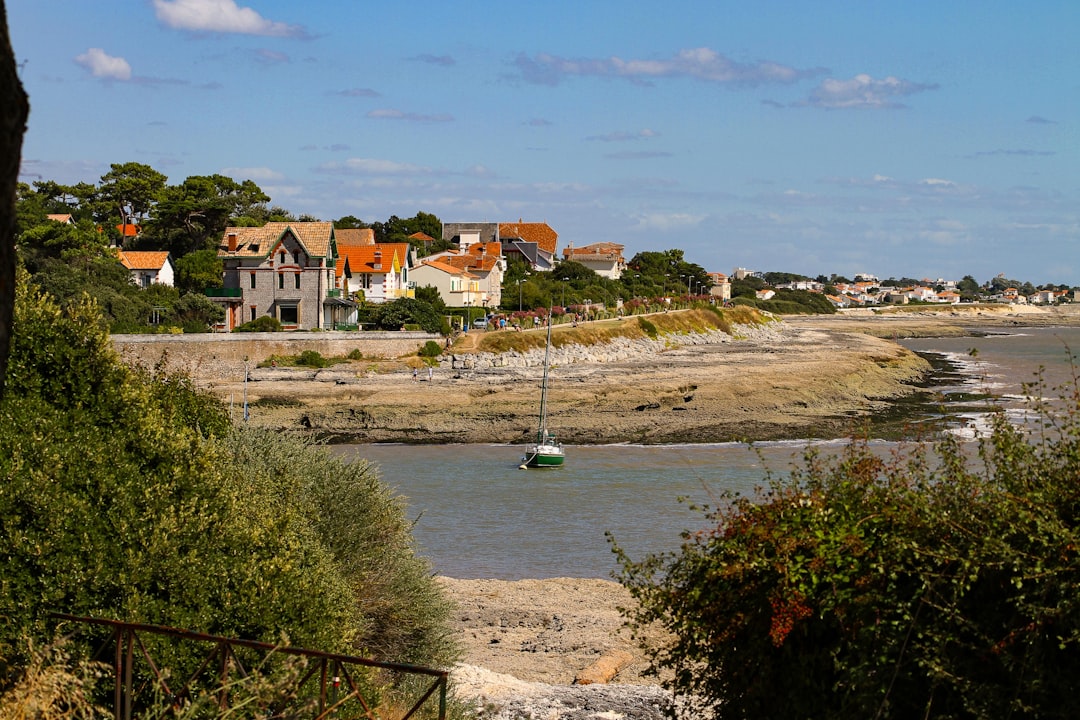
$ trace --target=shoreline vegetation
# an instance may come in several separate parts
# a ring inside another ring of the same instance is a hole
[[[923,306],[811,316],[771,316],[746,308],[689,310],[555,327],[548,420],[566,444],[664,444],[842,437],[867,428],[882,437],[902,433],[933,370],[928,360],[896,344],[896,339],[1000,332],[1023,325],[1080,325],[1080,307],[962,306],[943,309]],[[234,378],[213,378],[212,390],[224,399],[248,396],[251,423],[283,432],[312,434],[329,443],[521,443],[535,425],[541,368],[542,331],[496,331],[464,334],[433,364],[430,379],[422,357],[409,357],[375,363],[337,363],[321,369],[266,366],[253,369],[246,388]]]

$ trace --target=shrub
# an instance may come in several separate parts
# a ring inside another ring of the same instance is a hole
[[[651,322],[640,316],[637,321],[643,332],[650,338],[655,340],[658,336],[658,331],[655,325]]]
[[[282,329],[280,321],[278,319],[268,315],[264,315],[252,321],[245,323],[234,328],[232,332],[278,332]]]
[[[13,667],[26,663],[25,638],[41,645],[52,638],[52,611],[166,625],[277,643],[284,632],[295,645],[375,655],[378,660],[447,664],[454,654],[443,625],[448,612],[426,562],[416,556],[403,505],[366,462],[347,464],[308,442],[230,424],[226,408],[214,397],[195,390],[189,379],[164,375],[160,370],[131,370],[120,361],[91,302],[74,303],[67,312],[20,281],[7,389],[0,407],[0,543],[5,555],[0,567],[0,690],[14,678]],[[172,657],[182,664],[184,650],[175,650]]]
[[[418,355],[422,357],[437,357],[442,354],[442,347],[436,342],[432,340],[428,340],[424,344],[418,351]]]
[[[363,359],[363,353],[359,348],[355,348],[349,352],[346,357],[350,360],[356,361]]]
[[[331,363],[318,352],[313,350],[306,350],[301,352],[296,361],[296,365],[319,368],[326,367]]]
[[[1080,422],[1080,393],[1073,387],[1065,413],[1035,405],[1040,422],[1033,432],[1010,425],[1002,413],[994,421],[992,433],[973,448],[950,436],[932,445],[916,445],[885,458],[866,442],[854,441],[832,460],[810,451],[790,479],[769,478],[759,497],[726,496],[718,507],[705,510],[713,530],[685,535],[681,550],[632,561],[615,545],[621,564],[621,578],[641,605],[630,617],[639,624],[657,621],[674,634],[674,641],[654,658],[655,666],[674,672],[670,686],[681,694],[702,698],[720,718],[1076,717],[1080,712],[1080,699],[1073,690],[1080,665]]]

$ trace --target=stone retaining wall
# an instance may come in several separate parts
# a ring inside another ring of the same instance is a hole
[[[357,349],[366,358],[390,359],[415,354],[429,339],[443,345],[444,340],[440,335],[421,332],[365,332],[302,333],[244,333],[153,335],[132,334],[112,336],[113,343],[125,361],[152,366],[165,357],[169,371],[181,371],[201,378],[242,376],[246,356],[251,368],[273,355],[298,355],[307,350],[313,350],[326,357],[342,357]]]
[[[655,340],[647,338],[635,339],[620,337],[604,344],[588,346],[572,344],[551,348],[550,363],[554,367],[578,364],[599,364],[646,358],[673,346],[686,345],[705,345],[731,342],[734,337],[720,330],[708,332],[664,335]],[[452,357],[453,369],[476,370],[486,370],[496,368],[522,368],[543,367],[546,349],[538,348],[523,352],[511,351],[499,354],[487,352],[470,354],[459,354]],[[761,340],[779,338],[780,330],[771,326],[747,326],[738,326],[737,333],[740,338]]]

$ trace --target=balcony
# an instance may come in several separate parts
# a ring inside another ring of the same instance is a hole
[[[209,288],[204,291],[205,295],[210,298],[243,298],[243,292],[242,288]]]

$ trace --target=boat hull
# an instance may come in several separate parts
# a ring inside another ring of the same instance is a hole
[[[524,466],[530,468],[540,468],[557,467],[563,465],[565,457],[561,446],[555,445],[545,445],[535,446],[531,445],[526,447],[526,452],[525,456],[522,460]]]

